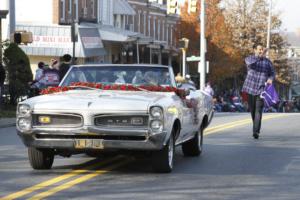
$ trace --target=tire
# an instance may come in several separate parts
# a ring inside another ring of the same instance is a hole
[[[52,166],[54,160],[54,156],[53,152],[50,151],[52,150],[46,150],[48,149],[43,150],[34,148],[33,147],[29,147],[28,149],[28,153],[30,165],[31,165],[33,169],[50,169]]]
[[[203,139],[203,130],[202,126],[201,126],[195,135],[191,140],[187,141],[182,144],[182,150],[184,155],[187,156],[198,156],[202,153]]]
[[[172,134],[169,139],[166,145],[160,150],[152,153],[152,166],[154,171],[160,173],[169,173],[172,171],[173,167],[174,159],[175,145],[174,138],[174,134]]]

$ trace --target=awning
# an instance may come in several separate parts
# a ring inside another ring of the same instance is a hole
[[[39,56],[61,56],[65,54],[73,55],[73,44],[71,40],[71,30],[70,26],[59,26],[53,25],[49,26],[31,25],[17,25],[15,30],[24,30],[32,32],[33,36],[33,43],[26,45],[19,45],[24,50],[26,54],[30,55]],[[88,57],[94,57],[106,55],[106,52],[103,46],[98,29],[97,27],[79,27],[79,31],[78,42],[75,43],[75,56],[83,58]]]
[[[114,0],[113,12],[114,14],[127,15],[135,15],[136,13],[132,7],[131,7],[127,1],[123,0]]]
[[[136,35],[137,37],[138,33],[122,29],[113,27],[111,26],[100,26],[99,29],[100,34],[102,38],[102,40],[106,41],[123,42],[132,42],[136,40]]]

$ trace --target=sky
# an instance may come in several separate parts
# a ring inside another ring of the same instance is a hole
[[[287,28],[287,31],[294,32],[298,30],[296,29],[300,29],[300,1],[298,0],[274,0],[274,6],[276,11],[281,11],[281,15],[280,17],[283,22],[283,26],[282,24],[283,29]]]
[[[272,0],[273,4],[273,8],[275,12],[276,12],[280,11],[281,13],[280,17],[283,23],[282,25],[282,29],[283,31],[296,32],[298,28],[299,30],[300,28],[300,0]],[[186,0],[179,0],[180,2],[184,2]]]
[[[296,32],[298,28],[299,30],[300,28],[300,0],[272,0],[275,11],[281,11],[281,18],[283,22],[282,29],[283,31]],[[31,14],[27,12],[26,15],[28,15],[37,14],[35,13],[39,11],[42,13],[39,14],[40,18],[41,21],[45,21],[45,17],[47,20],[51,21],[50,9],[45,10],[41,9],[39,9],[34,12],[31,13]],[[31,2],[43,2],[44,4],[44,1],[38,0],[25,0],[27,1],[22,0],[22,1],[18,0],[19,3],[27,3],[24,5],[32,5]],[[5,8],[7,7],[3,5],[6,4],[7,0],[0,0],[0,10],[3,6]],[[22,16],[22,14],[22,13],[18,12],[21,16],[17,16],[17,18],[21,19],[26,20],[26,16]],[[180,2],[184,2],[186,0],[179,0]],[[51,8],[51,5],[47,6]],[[49,13],[45,13],[46,10]]]

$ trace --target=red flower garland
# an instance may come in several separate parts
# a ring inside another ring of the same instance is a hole
[[[184,95],[184,90],[175,88],[176,87],[164,86],[166,87],[160,86],[148,86],[144,85],[140,86],[126,85],[120,84],[104,85],[100,83],[79,82],[78,82],[74,82],[76,83],[71,83],[71,85],[70,86],[56,87],[51,87],[41,90],[40,94],[42,95],[55,93],[60,92],[64,92],[69,90],[73,90],[75,87],[73,86],[78,86],[94,88],[104,90],[113,90],[132,91],[137,91],[144,90],[158,92],[175,92],[178,96],[183,97]]]

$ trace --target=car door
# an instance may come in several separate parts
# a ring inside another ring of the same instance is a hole
[[[181,89],[187,90],[189,91],[189,95],[186,96],[185,99],[181,100],[183,101],[182,108],[183,115],[182,130],[182,135],[183,139],[191,137],[196,130],[197,120],[197,109],[198,99],[197,97],[199,96],[196,91],[194,87],[189,84],[182,84]]]

